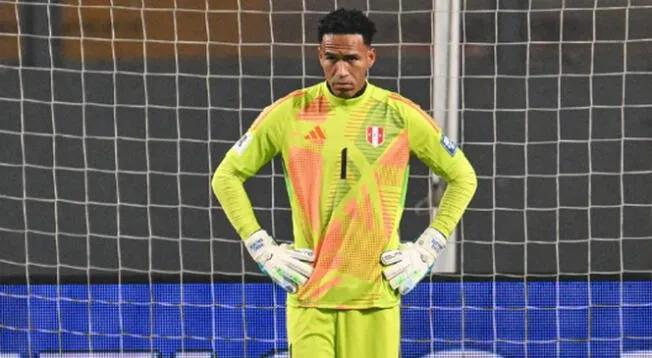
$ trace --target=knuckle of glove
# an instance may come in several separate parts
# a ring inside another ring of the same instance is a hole
[[[298,274],[296,275],[309,276],[312,272],[312,267],[298,260],[291,260],[293,259],[285,261],[287,266],[292,272]]]
[[[272,263],[272,258],[274,257],[274,253],[272,252],[265,252],[265,253],[258,255],[254,257],[253,258],[256,262],[264,266],[268,267],[271,261]]]
[[[397,250],[391,250],[393,251],[388,251],[383,253],[381,256],[381,262],[383,265],[387,265],[396,264],[396,263],[401,261],[402,259],[403,254],[401,251]]]
[[[392,280],[397,274],[394,270],[386,269],[382,271],[383,277],[387,280]]]
[[[304,261],[313,262],[315,257],[314,258],[314,254],[313,250],[307,249],[294,249],[294,251],[300,259]]]

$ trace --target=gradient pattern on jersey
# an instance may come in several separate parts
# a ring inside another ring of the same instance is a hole
[[[387,250],[395,249],[399,246],[398,227],[403,209],[408,173],[409,155],[414,154],[447,181],[460,177],[468,177],[472,170],[462,153],[442,146],[442,135],[438,126],[415,104],[398,95],[369,84],[361,97],[346,100],[332,96],[325,82],[290,94],[265,109],[254,123],[237,151],[231,150],[215,172],[213,187],[229,219],[243,238],[260,229],[241,183],[255,173],[274,156],[280,153],[283,158],[286,182],[292,213],[293,238],[296,247],[314,249],[316,256],[314,275],[296,294],[289,295],[287,303],[291,306],[331,308],[355,308],[392,307],[399,303],[399,296],[382,277],[380,255]],[[450,185],[449,202],[442,202],[440,213],[432,225],[448,236],[464,210],[475,186],[469,185]]]
[[[381,276],[379,256],[394,241],[393,246],[399,245],[395,231],[403,204],[409,153],[406,133],[398,113],[389,107],[388,103],[370,96],[340,115],[324,95],[319,93],[320,87],[314,96],[308,91],[297,112],[296,121],[312,121],[315,127],[305,135],[290,135],[286,151],[286,169],[298,211],[303,219],[295,221],[301,228],[304,243],[296,242],[314,248],[317,257],[314,275],[295,297],[303,305],[326,305],[342,308],[347,307],[372,306],[380,300],[392,305],[396,297],[387,300],[388,293]],[[326,139],[315,140],[315,132],[323,133]],[[383,139],[378,138],[381,130]]]

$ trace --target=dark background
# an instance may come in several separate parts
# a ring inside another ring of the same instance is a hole
[[[65,1],[48,6],[27,1],[18,6],[18,23],[13,5],[2,3],[0,92],[0,281],[110,281],[173,280],[240,280],[243,272],[259,275],[209,190],[210,176],[224,154],[265,105],[291,91],[322,79],[315,53],[317,19],[335,6],[329,1],[274,1],[271,16],[268,1],[250,1],[238,16],[236,1],[209,2],[212,12],[192,2],[178,12],[141,10],[140,1],[119,1],[111,18],[107,9],[78,9]],[[652,271],[652,29],[652,10],[642,1],[607,1],[473,1],[463,2],[460,95],[461,145],[479,174],[479,189],[460,227],[460,276],[535,278],[597,274],[648,274]],[[379,30],[375,43],[380,58],[371,72],[371,81],[411,98],[428,110],[431,106],[431,1],[372,1],[369,11]],[[246,183],[260,222],[280,240],[291,240],[290,211],[278,159]],[[430,184],[425,167],[415,162],[401,232],[405,240],[418,235],[429,221],[426,203]],[[367,9],[366,1],[338,1],[339,6]],[[165,1],[145,6],[172,7]]]

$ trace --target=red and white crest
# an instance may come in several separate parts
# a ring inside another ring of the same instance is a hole
[[[384,140],[384,131],[383,127],[375,126],[368,126],[367,129],[366,138],[368,143],[372,145],[373,147],[377,147],[383,144]]]

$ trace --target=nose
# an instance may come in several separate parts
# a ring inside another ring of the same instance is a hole
[[[334,72],[335,77],[340,79],[345,78],[349,75],[347,65],[348,64],[344,61],[338,61],[335,65],[335,74]]]

